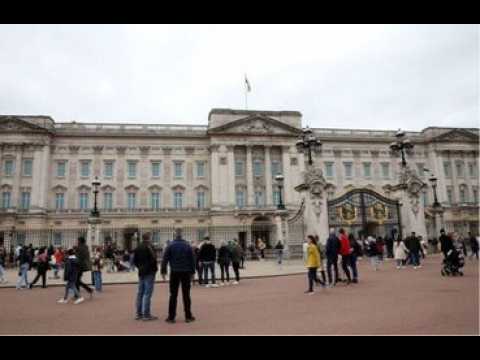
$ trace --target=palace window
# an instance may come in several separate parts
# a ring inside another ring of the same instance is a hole
[[[256,191],[255,194],[255,206],[258,207],[264,207],[265,205],[264,197],[264,193],[261,191]]]
[[[473,191],[473,199],[476,204],[480,203],[479,202],[479,195],[478,188],[474,187],[472,193]]]
[[[199,161],[195,164],[197,165],[196,170],[197,168],[197,176],[198,178],[202,178],[205,177],[205,162],[201,161]]]
[[[447,190],[447,196],[448,202],[451,206],[454,203],[453,190],[451,187],[448,187]]]
[[[24,161],[23,159],[22,175],[25,177],[31,177],[33,173],[33,160],[29,159],[25,159]]]
[[[89,194],[85,192],[83,192],[79,194],[79,206],[81,210],[87,210],[89,207]]]
[[[245,192],[242,190],[237,190],[236,193],[236,206],[240,208],[243,208],[245,205]]]
[[[136,208],[136,199],[137,201],[136,193],[129,192],[127,195],[127,206],[129,210],[137,209]]]
[[[3,209],[7,209],[11,207],[11,193],[12,192],[6,191],[2,193],[2,202],[1,204]]]
[[[366,178],[370,178],[371,176],[371,163],[365,162],[367,163],[363,163],[364,177]]]
[[[112,161],[105,161],[104,164],[104,177],[107,178],[112,178],[114,173],[114,162]]]
[[[476,176],[476,167],[475,163],[469,163],[469,173],[470,177],[475,178]]]
[[[344,162],[345,177],[347,178],[351,178],[353,174],[352,168],[353,170],[353,164],[350,162],[346,162],[345,164]]]
[[[174,203],[173,205],[175,209],[179,209],[183,208],[183,192],[179,191],[175,191],[174,194]]]
[[[57,163],[57,171],[56,173],[57,177],[62,178],[64,178],[66,175],[66,161],[60,161],[58,162]]]
[[[273,161],[271,165],[272,175],[272,177],[274,177],[281,174],[281,163],[278,161]]]
[[[81,161],[80,166],[80,173],[81,177],[87,178],[85,177],[90,177],[90,161]]]
[[[464,175],[464,164],[462,162],[458,162],[454,165],[456,165],[456,172],[458,177],[464,177],[465,173]]]
[[[197,208],[200,209],[204,209],[205,207],[205,192],[201,191],[198,191],[197,194]]]
[[[330,178],[334,176],[334,171],[333,167],[334,163],[332,162],[326,162],[325,165],[326,177],[330,177]]]
[[[263,174],[263,165],[261,160],[255,160],[254,163],[254,176],[257,177],[261,177]]]
[[[106,210],[112,210],[113,208],[113,193],[109,192],[105,192],[103,195],[104,205],[103,203],[103,208]]]
[[[158,192],[152,192],[151,195],[151,208],[156,210],[160,209],[161,205],[160,193]]]
[[[183,176],[183,162],[179,161],[175,161],[174,164],[174,174],[175,178],[182,178]]]
[[[5,176],[13,176],[14,174],[14,160],[6,160],[4,166],[4,172]]]
[[[31,195],[29,191],[25,191],[21,193],[21,199],[20,208],[24,210],[26,210],[30,208],[30,203]]]
[[[64,205],[64,200],[65,198],[64,193],[57,193],[55,199],[55,206],[56,210],[63,210],[65,206]]]
[[[382,175],[383,179],[389,179],[390,177],[390,164],[388,163],[382,163],[381,165],[382,171]]]
[[[151,163],[151,168],[152,176],[153,178],[157,178],[161,177],[161,163],[160,161],[156,161]]]
[[[274,192],[273,190],[273,203],[276,207],[277,206],[280,204],[280,192],[279,190],[275,190]]]
[[[240,160],[237,160],[235,163],[235,176],[240,177],[244,176],[244,162]]]
[[[132,179],[136,178],[137,176],[137,161],[128,161],[128,167],[127,165],[128,171],[128,177]]]
[[[445,177],[450,178],[451,176],[451,167],[449,162],[444,162],[444,173]]]
[[[468,202],[468,197],[467,190],[466,186],[461,185],[459,191],[459,197],[460,203],[464,203]]]

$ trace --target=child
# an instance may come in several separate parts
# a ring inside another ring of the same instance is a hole
[[[95,288],[97,292],[102,292],[102,278],[103,260],[101,247],[97,247],[94,256],[93,260],[92,273],[94,281]]]
[[[60,304],[67,304],[68,302],[69,291],[72,290],[74,294],[75,299],[74,304],[76,305],[82,303],[85,299],[82,297],[80,297],[78,287],[77,289],[76,284],[79,272],[79,264],[77,258],[76,258],[74,249],[69,249],[67,252],[67,259],[65,263],[64,276],[64,281],[66,282],[65,291],[65,297],[57,301]]]

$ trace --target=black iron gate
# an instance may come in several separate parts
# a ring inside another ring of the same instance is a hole
[[[385,197],[369,189],[355,189],[338,198],[328,201],[329,226],[336,229],[343,228],[348,232],[353,234],[357,237],[365,237],[370,235],[374,236],[391,237],[396,232],[402,238],[400,207],[399,202]]]

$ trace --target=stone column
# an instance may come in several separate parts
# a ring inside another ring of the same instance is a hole
[[[219,178],[219,155],[218,157],[219,145],[211,145],[209,149],[210,149],[210,159],[211,181],[211,194],[212,208],[218,207],[220,204],[219,183],[220,185]]]
[[[116,181],[116,204],[118,208],[125,208],[126,206],[125,184],[126,172],[126,159],[125,154],[126,156],[127,146],[117,146],[116,150],[117,154],[116,170],[117,174]]]
[[[266,205],[272,205],[273,203],[273,195],[272,180],[271,159],[271,146],[264,146],[265,152],[265,174],[266,196]]]
[[[227,206],[233,208],[234,208],[236,204],[235,193],[235,179],[236,181],[235,172],[235,164],[234,149],[234,145],[228,145],[227,148],[228,175],[228,201]]]
[[[20,207],[20,190],[21,184],[22,162],[24,149],[24,145],[16,145],[16,156],[14,172],[14,176],[12,196],[11,202],[18,210]]]
[[[247,145],[246,152],[247,158],[246,156],[246,161],[247,193],[247,206],[254,206],[254,196],[253,175],[253,168],[252,151],[252,147]]]
[[[1,143],[0,144],[0,184],[2,183],[2,179],[4,175],[4,169],[3,154],[3,150],[5,145]]]
[[[290,146],[282,146],[282,166],[284,178],[284,190],[283,199],[286,206],[293,202],[294,186],[292,182],[292,178],[293,174],[291,173],[290,162],[290,158],[289,154]]]

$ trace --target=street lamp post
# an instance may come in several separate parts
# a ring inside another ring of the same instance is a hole
[[[94,182],[92,183],[94,196],[94,208],[91,213],[91,216],[94,217],[100,217],[100,215],[97,204],[99,189],[99,188],[101,185],[102,184],[98,181],[98,177],[96,177]]]
[[[312,152],[319,152],[322,145],[321,141],[313,135],[313,131],[307,127],[303,132],[300,139],[296,144],[297,151],[301,153],[307,152],[308,156],[308,163],[311,167],[313,165],[313,161]]]
[[[441,206],[441,205],[438,200],[437,191],[437,186],[438,180],[433,174],[429,179],[430,182],[432,186],[434,198],[433,208],[440,208]]]
[[[397,140],[390,145],[390,149],[394,152],[399,152],[401,153],[402,161],[402,167],[404,167],[405,168],[407,164],[406,159],[406,151],[413,149],[414,145],[412,144],[410,140],[405,138],[406,135],[405,132],[399,129],[395,136]]]
[[[280,210],[285,210],[285,206],[283,202],[282,193],[283,188],[284,176],[280,174],[275,177],[279,190],[279,201],[277,205],[277,209]]]

